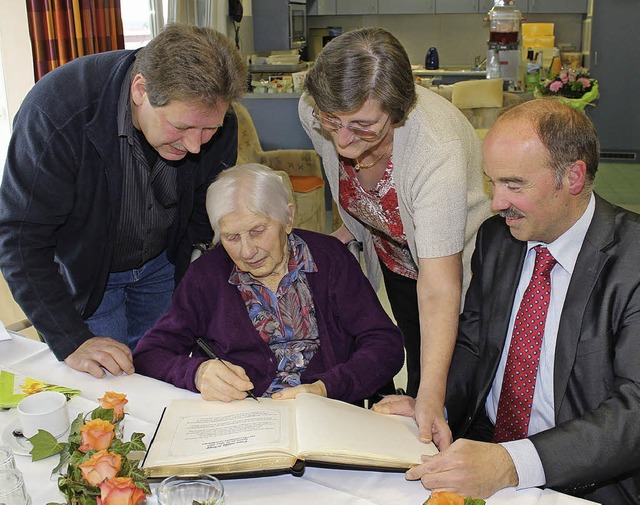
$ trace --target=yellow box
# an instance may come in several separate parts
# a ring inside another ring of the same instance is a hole
[[[532,47],[536,47],[553,48],[555,45],[555,38],[552,34],[551,36],[522,36],[522,47],[525,48]]]
[[[522,36],[543,36],[554,35],[554,23],[528,23],[524,22],[526,23],[522,23]]]

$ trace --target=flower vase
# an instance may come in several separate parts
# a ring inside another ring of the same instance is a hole
[[[560,96],[546,95],[542,95],[538,92],[534,93],[534,98],[549,98],[560,102],[584,113],[585,107],[598,98],[599,93],[598,82],[594,80],[591,89],[579,98],[571,98]]]
[[[122,441],[124,441],[124,435],[125,419],[124,417],[114,425],[114,437]]]

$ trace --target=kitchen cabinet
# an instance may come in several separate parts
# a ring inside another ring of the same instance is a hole
[[[479,13],[479,0],[436,0],[435,13],[437,14],[444,13],[442,14],[457,13]]]
[[[640,11],[637,0],[594,0],[591,22],[590,63],[590,75],[599,81],[599,98],[593,107],[587,107],[586,112],[594,124],[600,138],[602,160],[611,161],[623,160],[640,162],[640,101],[637,94],[640,89],[640,73],[637,68],[637,61],[630,57],[634,48],[640,47]]]
[[[436,0],[378,0],[378,14],[433,14],[435,11]]]
[[[307,0],[307,16],[333,15],[337,15],[336,4],[336,0]]]
[[[478,12],[485,14],[489,12],[494,5],[494,0],[479,0]],[[513,6],[517,9],[524,13],[528,12],[528,0],[515,0]]]
[[[336,15],[359,15],[378,14],[378,0],[337,0],[336,11]]]
[[[564,0],[560,1],[556,0],[528,0],[528,6],[527,13],[588,13],[588,0]]]

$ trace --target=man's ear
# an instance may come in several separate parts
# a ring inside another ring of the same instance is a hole
[[[575,195],[580,194],[583,190],[585,186],[586,182],[586,163],[581,160],[576,160],[569,168],[568,176],[569,188],[570,194]]]
[[[141,75],[143,74],[138,73],[133,77],[131,85],[131,98],[135,105],[139,106],[143,103],[146,92],[145,85],[147,80]]]

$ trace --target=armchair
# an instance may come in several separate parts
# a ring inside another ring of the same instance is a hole
[[[325,233],[325,219],[324,182],[319,155],[313,150],[285,149],[263,151],[252,119],[246,107],[239,103],[233,103],[238,120],[238,154],[237,163],[259,163],[286,174],[288,179],[285,183],[291,187],[296,210],[294,220],[294,227]]]

